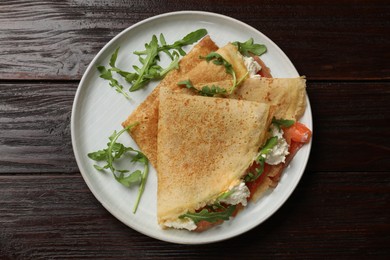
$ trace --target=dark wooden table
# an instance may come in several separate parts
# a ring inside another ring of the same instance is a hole
[[[237,1],[113,1],[109,0],[89,1],[0,1],[0,259],[93,258],[200,259],[219,258],[271,258],[388,259],[390,254],[390,4],[386,1]],[[171,244],[150,238],[127,227],[105,210],[88,189],[77,167],[71,145],[70,123],[71,109],[78,83],[90,61],[109,40],[124,29],[146,18],[159,14],[178,10],[202,10],[224,14],[240,20],[256,28],[272,39],[290,58],[300,73],[308,78],[308,94],[311,101],[314,123],[314,136],[311,156],[302,180],[292,195],[276,214],[253,230],[227,241],[197,246]]]

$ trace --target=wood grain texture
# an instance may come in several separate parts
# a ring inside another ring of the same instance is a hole
[[[390,4],[383,0],[296,1],[278,0],[218,1],[138,1],[82,0],[48,1],[13,0],[0,2],[0,259],[53,259],[57,258],[96,259],[288,259],[388,259],[390,255],[390,123],[390,51]],[[119,32],[144,19],[160,14],[179,10],[196,10],[214,12],[230,16],[251,25],[272,39],[290,58],[300,73],[308,78],[308,90],[314,121],[314,132],[311,155],[301,182],[290,198],[272,217],[256,228],[238,237],[214,244],[192,246],[171,244],[150,238],[127,227],[105,210],[88,189],[80,174],[72,151],[70,127],[71,108],[78,83],[87,66],[100,49]]]
[[[27,173],[58,172],[65,173],[79,171],[75,162],[71,143],[70,122],[72,105],[77,86],[77,83],[53,83],[55,84],[47,83],[42,84],[38,83],[26,83],[19,84],[0,84],[0,173]]]
[[[313,82],[309,81],[307,89],[311,104],[313,115],[313,147],[309,162],[308,169],[316,171],[389,171],[390,167],[390,162],[389,158],[390,152],[390,114],[387,112],[390,111],[390,86],[388,83],[372,82],[339,82],[335,83]]]
[[[390,55],[387,50],[390,43],[390,7],[387,1],[328,1],[314,4],[310,1],[245,1],[237,7],[237,1],[226,1],[218,5],[211,1],[112,1],[108,0],[92,1],[83,0],[71,1],[30,1],[17,0],[0,2],[0,79],[32,79],[79,80],[91,60],[104,45],[117,34],[126,28],[146,18],[163,13],[184,10],[194,10],[214,12],[230,16],[249,24],[262,32],[278,44],[290,58],[302,75],[306,75],[310,79],[324,80],[333,79],[390,79]]]
[[[97,202],[84,183],[80,175],[64,176],[41,175],[37,176],[0,176],[0,258],[32,259],[63,258],[103,258],[116,259],[120,258],[149,259],[165,258],[180,259],[228,258],[233,259],[244,255],[248,259],[257,258],[261,255],[271,258],[323,258],[379,258],[388,256],[390,250],[387,243],[390,237],[389,207],[390,195],[390,177],[388,173],[375,173],[369,172],[361,173],[347,172],[343,174],[327,172],[321,173],[307,172],[293,195],[279,211],[264,223],[247,233],[224,242],[197,246],[177,245],[155,240],[139,233],[122,224],[112,216]],[[349,207],[344,205],[349,202]]]
[[[326,83],[309,81],[307,89],[311,101],[314,123],[313,147],[309,162],[308,169],[312,171],[388,171],[390,167],[389,153],[390,149],[390,127],[388,123],[390,119],[390,83],[372,82],[357,83],[351,82]],[[77,82],[69,83],[50,83],[40,83],[0,84],[0,155],[0,173],[67,173],[78,172],[71,145],[70,120],[73,100],[77,86]]]

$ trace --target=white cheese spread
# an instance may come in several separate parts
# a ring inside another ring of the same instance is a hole
[[[231,205],[236,205],[240,203],[244,206],[248,205],[247,204],[247,197],[251,196],[250,195],[250,192],[248,188],[245,184],[244,182],[241,182],[237,185],[236,185],[227,191],[227,192],[231,193],[227,197],[220,200],[218,201]]]
[[[262,69],[261,65],[256,62],[253,58],[254,57],[244,57],[244,63],[248,71],[250,79],[251,78],[258,78],[262,77],[258,74],[256,73]]]
[[[175,221],[168,221],[163,224],[167,227],[179,229],[186,229],[190,231],[194,230],[198,227],[197,226],[192,219],[186,218],[182,219],[178,219]]]
[[[230,189],[224,193],[229,193],[226,197],[221,199],[217,199],[218,202],[225,203],[231,205],[236,205],[241,203],[244,206],[248,205],[247,204],[247,199],[250,195],[250,192],[248,188],[245,184],[246,183],[242,181],[237,184],[229,188]],[[193,220],[189,218],[185,218],[181,219],[178,219],[174,221],[167,221],[163,224],[167,227],[179,229],[186,229],[190,231],[194,230],[198,227],[197,226]],[[215,203],[215,199],[214,202],[212,203]]]
[[[283,131],[282,129],[278,129],[275,125],[271,125],[272,136],[277,136],[278,138],[277,144],[273,147],[271,151],[267,154],[266,159],[266,163],[270,165],[276,165],[285,162],[285,158],[290,153],[288,152],[289,146],[285,139],[283,137]]]

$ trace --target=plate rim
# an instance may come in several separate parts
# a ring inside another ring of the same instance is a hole
[[[81,174],[90,191],[103,207],[112,215],[128,227],[140,233],[158,240],[179,244],[204,244],[213,243],[229,239],[241,235],[265,222],[269,218],[283,206],[296,188],[304,173],[311,153],[312,140],[306,145],[307,155],[301,164],[302,172],[295,182],[289,185],[289,190],[287,194],[282,200],[277,207],[274,207],[272,211],[265,218],[260,221],[255,221],[244,229],[238,231],[229,236],[216,238],[217,239],[205,239],[201,241],[180,240],[182,237],[175,239],[166,238],[153,234],[147,233],[134,225],[129,225],[120,215],[115,213],[105,202],[100,195],[89,181],[86,175],[86,170],[81,160],[81,156],[76,148],[77,147],[75,134],[76,130],[76,113],[83,86],[96,62],[105,51],[118,39],[133,29],[155,20],[180,15],[200,15],[206,17],[210,17],[224,20],[228,20],[233,23],[249,28],[268,40],[268,41],[272,43],[274,48],[280,53],[291,68],[299,77],[299,74],[294,65],[285,53],[280,48],[280,47],[269,38],[257,29],[237,19],[221,14],[213,12],[184,10],[186,11],[181,11],[169,12],[149,17],[134,24],[124,29],[105,44],[93,58],[86,69],[78,85],[72,106],[71,121],[71,136],[72,146],[76,161]],[[313,132],[313,121],[310,103],[308,95],[306,95],[307,105],[306,110],[309,114],[309,121],[312,132]]]

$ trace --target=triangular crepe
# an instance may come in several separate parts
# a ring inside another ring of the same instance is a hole
[[[178,216],[188,211],[192,212],[215,200],[217,196],[226,191],[233,185],[238,183],[248,167],[252,164],[265,140],[271,119],[270,108],[267,104],[249,101],[181,94],[171,92],[161,87],[159,101],[159,111],[157,148],[158,182],[158,198],[157,214],[159,224],[163,226],[167,222],[178,220]]]
[[[189,53],[182,58],[179,64],[179,69],[169,72],[166,76],[144,101],[132,113],[122,124],[123,128],[135,122],[139,122],[139,124],[131,129],[130,134],[141,150],[148,158],[151,163],[154,167],[157,167],[157,135],[158,113],[158,101],[159,89],[162,87],[167,87],[173,90],[182,91],[186,90],[177,85],[179,78],[187,73],[202,61],[198,56],[204,56],[218,49],[217,45],[213,42],[209,36],[206,36],[196,45],[193,48]]]
[[[298,120],[303,114],[306,108],[306,80],[304,77],[292,78],[263,78],[257,79],[251,78],[244,81],[234,92],[229,98],[234,98],[262,102],[275,106],[275,117],[278,119],[287,119]]]
[[[186,74],[182,75],[180,81],[186,80],[190,80],[192,84],[196,89],[201,90],[205,85],[212,86],[213,84],[225,89],[229,94],[233,87],[233,77],[231,74],[227,73],[224,65],[217,65],[210,61],[203,60],[198,63],[196,67],[195,67]],[[231,64],[235,73],[236,79],[236,83],[240,82],[247,77],[248,71],[245,65],[243,56],[241,55],[236,46],[235,46],[230,43],[217,50],[216,53],[220,54],[227,62]]]

